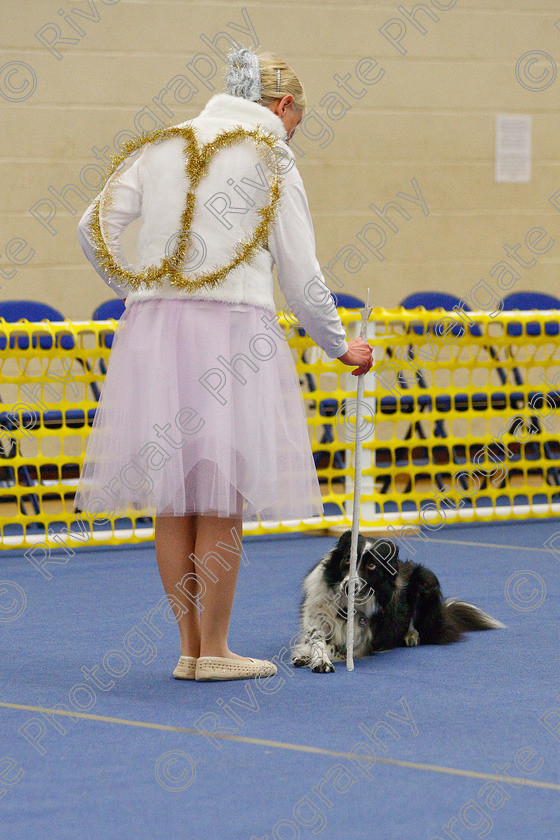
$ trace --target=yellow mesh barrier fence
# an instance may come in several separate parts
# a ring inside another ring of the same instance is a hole
[[[402,531],[408,525],[437,529],[447,522],[473,522],[559,515],[560,507],[560,381],[559,312],[479,313],[374,309],[370,320],[369,340],[374,346],[375,365],[366,378],[364,416],[359,431],[363,452],[361,528]],[[107,366],[115,322],[7,323],[0,319],[0,529],[2,548],[27,548],[62,555],[78,544],[107,545],[153,540],[153,520],[138,510],[108,521],[74,513],[73,499],[89,433]],[[279,321],[288,331],[306,408],[309,434],[325,506],[324,516],[302,521],[245,523],[245,534],[281,533],[351,526],[356,379],[342,363],[328,359],[298,327],[281,316]],[[359,334],[360,318],[356,310],[340,310],[349,337]]]
[[[408,524],[436,530],[448,523],[480,522],[555,516],[560,512],[560,312],[514,312],[495,314],[397,309],[372,311],[369,340],[375,347],[375,371],[366,376],[365,415],[361,438],[364,451],[360,527],[405,533]],[[334,512],[336,504],[349,514],[352,485],[351,444],[343,452],[340,442],[345,398],[351,390],[348,373],[339,374],[338,386],[329,394],[316,394],[325,414],[327,397],[337,400],[339,415],[332,429],[334,441],[315,446],[329,452],[329,463],[318,473],[324,481],[326,510]],[[356,312],[343,314],[344,322],[357,333]],[[326,420],[315,413],[310,421],[314,426]],[[347,516],[339,524],[349,525]]]

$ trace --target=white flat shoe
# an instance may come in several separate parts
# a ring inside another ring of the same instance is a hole
[[[199,657],[196,661],[196,668],[195,677],[197,681],[209,681],[245,679],[274,676],[277,672],[276,666],[271,661],[250,658],[242,660],[220,657]]]
[[[177,679],[195,679],[197,658],[189,656],[184,656],[180,655],[178,663],[172,675]]]

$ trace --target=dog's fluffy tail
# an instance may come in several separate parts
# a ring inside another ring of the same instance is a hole
[[[443,607],[445,624],[447,633],[459,637],[463,632],[488,630],[504,628],[506,626],[472,604],[453,598],[449,598],[444,601]]]

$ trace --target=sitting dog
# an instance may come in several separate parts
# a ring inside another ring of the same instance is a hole
[[[430,644],[447,644],[457,641],[465,631],[497,629],[505,626],[473,605],[451,598],[443,599],[438,579],[431,571],[419,564],[400,560],[397,545],[388,539],[367,539],[359,535],[357,551],[357,579],[355,591],[354,636],[354,657],[358,658],[400,646],[412,646]],[[304,597],[301,607],[301,639],[292,649],[292,662],[295,667],[309,666],[313,672],[334,672],[333,662],[346,659],[347,595],[350,563],[351,531],[347,531],[340,538],[335,548],[327,553],[306,576],[303,583]]]

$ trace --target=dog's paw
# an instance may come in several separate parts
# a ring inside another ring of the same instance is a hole
[[[297,668],[306,666],[308,664],[308,660],[303,657],[292,657],[292,665]]]
[[[411,627],[407,633],[404,638],[404,642],[407,647],[418,646],[420,642],[419,634],[417,630]]]
[[[335,669],[331,662],[327,661],[323,661],[315,664],[311,666],[312,672],[317,673],[327,673],[334,672]]]
[[[330,658],[332,663],[333,662],[345,662],[346,660],[346,653],[342,652],[338,650],[332,653],[329,653]]]

